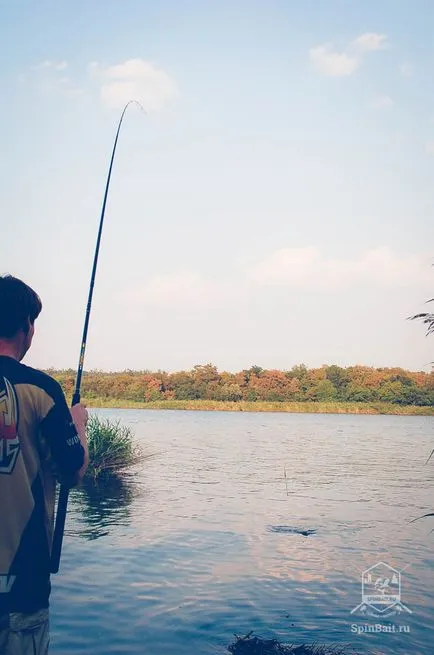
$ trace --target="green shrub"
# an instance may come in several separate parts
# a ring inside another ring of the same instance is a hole
[[[108,419],[103,419],[97,415],[90,415],[87,427],[87,435],[89,451],[89,464],[85,477],[95,479],[109,475],[115,475],[123,472],[128,468],[141,461],[144,457],[141,450],[134,441],[132,432],[129,427],[120,425],[120,421],[113,422]]]

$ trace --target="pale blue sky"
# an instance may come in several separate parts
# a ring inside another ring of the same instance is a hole
[[[2,147],[0,161],[0,215],[3,243],[0,271],[19,275],[38,290],[45,305],[28,363],[42,367],[74,367],[77,361],[91,264],[106,173],[116,125],[124,101],[133,95],[145,105],[146,115],[132,108],[125,119],[109,198],[86,360],[86,368],[180,369],[211,361],[221,369],[238,370],[253,364],[284,369],[302,361],[311,366],[327,363],[428,368],[433,348],[422,327],[404,320],[433,295],[434,179],[434,39],[434,4],[428,0],[334,0],[209,1],[81,0],[72,2],[0,0]]]

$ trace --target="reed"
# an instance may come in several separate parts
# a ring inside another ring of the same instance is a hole
[[[120,421],[113,422],[108,419],[103,419],[97,415],[90,415],[87,427],[87,434],[89,450],[89,465],[86,472],[85,477],[95,480],[107,475],[119,475],[144,459],[145,456],[139,446],[135,443],[131,429],[126,426],[121,425]]]

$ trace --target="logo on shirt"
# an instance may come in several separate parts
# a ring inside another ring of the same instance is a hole
[[[20,449],[20,444],[17,432],[17,400],[15,390],[9,381],[0,375],[0,474],[11,474],[14,469]]]
[[[5,574],[7,575],[0,575],[0,593],[9,593],[11,590],[14,583],[16,579],[16,575],[11,575]]]

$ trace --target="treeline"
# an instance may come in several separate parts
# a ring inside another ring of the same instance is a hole
[[[237,373],[219,372],[213,364],[195,365],[192,370],[172,373],[128,370],[123,372],[109,373],[98,371],[86,372],[83,377],[82,395],[89,399],[99,399],[147,402],[170,400],[197,400],[230,401],[315,402],[385,402],[403,405],[434,406],[434,373],[412,372],[397,368],[375,368],[360,366],[344,368],[334,365],[310,369],[302,364],[285,371],[264,369],[257,365]],[[47,371],[58,380],[68,396],[72,395],[75,376],[74,370],[51,371]]]

